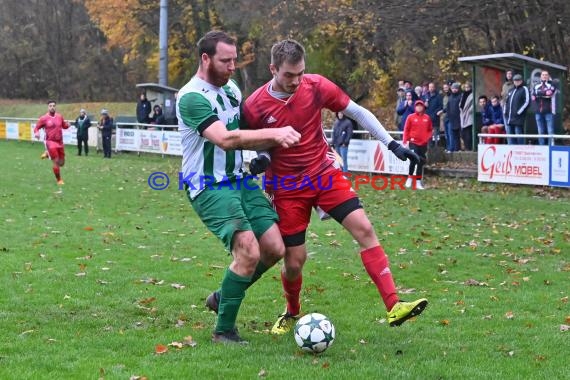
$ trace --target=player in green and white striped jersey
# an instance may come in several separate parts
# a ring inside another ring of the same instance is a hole
[[[192,206],[209,230],[221,239],[234,258],[225,272],[218,298],[214,300],[218,315],[215,329],[212,338],[213,342],[234,343],[244,343],[235,326],[238,311],[245,294],[245,290],[268,269],[283,257],[285,250],[276,221],[279,219],[259,187],[239,186],[238,182],[245,172],[241,149],[263,150],[274,146],[291,147],[299,142],[301,136],[291,126],[261,130],[240,130],[240,108],[242,97],[240,90],[230,77],[236,69],[237,52],[235,41],[224,32],[210,31],[198,42],[199,66],[196,74],[178,93],[176,109],[182,141],[183,156],[182,169],[188,196]]]

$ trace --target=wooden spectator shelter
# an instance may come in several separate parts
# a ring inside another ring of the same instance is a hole
[[[509,69],[513,70],[513,74],[521,74],[525,85],[530,89],[540,81],[540,72],[544,69],[548,71],[554,84],[558,90],[556,107],[558,111],[555,117],[555,134],[563,134],[562,119],[561,115],[564,103],[564,85],[567,74],[568,67],[514,53],[500,53],[495,54],[460,57],[459,62],[472,65],[472,83],[475,118],[475,124],[473,141],[477,141],[476,136],[480,132],[481,124],[478,116],[478,99],[479,95],[485,95],[489,98],[494,95],[500,95],[505,78],[505,72]],[[528,112],[524,130],[524,134],[537,134],[537,129],[532,104]]]
[[[136,85],[138,92],[145,92],[149,101],[151,102],[152,106],[156,105],[160,105],[163,110],[163,113],[168,124],[175,124],[176,116],[175,106],[178,89],[164,85],[153,83],[141,83]]]

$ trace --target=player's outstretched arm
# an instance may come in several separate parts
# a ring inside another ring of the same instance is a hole
[[[225,150],[245,149],[256,150],[263,150],[278,146],[288,148],[299,143],[301,135],[290,126],[279,128],[273,128],[254,130],[243,130],[239,129],[228,131],[225,125],[220,121],[216,121],[202,131],[202,135],[216,145]]]
[[[367,109],[357,104],[351,100],[345,110],[341,111],[350,118],[354,120],[365,129],[370,132],[372,136],[379,140],[391,150],[400,160],[405,161],[409,159],[412,161],[419,161],[419,156],[414,152],[404,147],[393,139],[375,116]]]

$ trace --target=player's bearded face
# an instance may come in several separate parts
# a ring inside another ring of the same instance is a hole
[[[303,59],[299,63],[293,64],[285,62],[278,68],[273,65],[270,66],[273,76],[273,86],[275,90],[291,94],[295,93],[299,86],[305,71],[305,63]]]
[[[206,70],[209,82],[218,87],[221,87],[228,83],[229,80],[235,71],[236,68],[237,52],[235,45],[230,45],[220,42],[217,46],[216,53],[213,57],[208,57]]]
[[[48,112],[53,115],[54,113],[55,115],[56,108],[56,104],[54,103],[49,103],[48,106]]]

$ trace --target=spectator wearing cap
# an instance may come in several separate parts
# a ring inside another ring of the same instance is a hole
[[[413,101],[414,102],[419,99],[416,93],[412,82],[408,80],[405,80],[404,83],[404,89],[407,93],[407,91],[412,91]]]
[[[504,110],[504,120],[507,134],[515,134],[519,135],[523,133],[523,128],[528,107],[530,103],[530,93],[527,87],[523,85],[523,77],[519,74],[514,74],[513,79],[514,87],[509,92],[506,99]],[[508,144],[524,144],[524,139],[519,137],[507,137]]]
[[[461,125],[461,137],[463,144],[465,150],[470,151],[473,149],[472,132],[473,134],[473,95],[471,85],[471,83],[467,82],[464,85],[464,90],[462,94],[460,103]]]
[[[111,143],[113,124],[113,120],[110,116],[108,110],[102,109],[100,113],[101,117],[98,128],[102,131],[102,141],[104,156],[104,158],[111,158]]]
[[[407,188],[412,187],[414,183],[414,179],[416,179],[415,184],[417,189],[424,189],[422,182],[423,174],[423,167],[426,161],[428,144],[431,140],[432,136],[432,120],[430,116],[426,114],[426,104],[421,100],[417,100],[414,104],[414,113],[408,116],[405,123],[403,138],[403,144],[408,145],[410,150],[414,151],[420,158],[420,162],[411,161],[409,167],[409,175],[405,185]]]
[[[91,122],[89,118],[86,114],[86,109],[80,109],[79,116],[75,119],[74,125],[77,131],[77,138],[78,156],[82,156],[82,146],[86,157],[88,154],[88,129],[91,125]]]
[[[397,96],[396,105],[394,111],[395,115],[394,113],[395,124],[398,129],[400,129],[400,125],[402,116],[397,112],[397,111],[401,105],[405,102],[405,90],[403,87],[399,87],[396,92]]]
[[[534,103],[535,117],[538,133],[542,135],[546,134],[550,135],[554,135],[554,116],[556,113],[556,95],[557,89],[551,82],[549,72],[545,70],[542,70],[540,78],[540,82],[533,86],[531,98]],[[539,145],[546,145],[547,140],[543,138],[539,138]]]
[[[445,110],[449,123],[450,137],[450,144],[448,152],[457,152],[460,148],[460,142],[461,120],[460,107],[459,107],[461,99],[461,86],[459,82],[454,82],[451,86],[451,90]]]
[[[436,145],[439,140],[440,116],[443,112],[443,100],[441,95],[437,91],[435,83],[431,82],[427,84],[427,93],[423,96],[423,100],[425,104],[426,108],[425,113],[431,118],[433,130],[431,140],[433,145]]]
[[[414,91],[410,89],[411,90],[406,90],[405,95],[405,101],[399,106],[397,110],[397,114],[401,116],[400,122],[398,126],[399,131],[403,131],[406,120],[408,116],[414,112],[414,102],[413,97]]]

